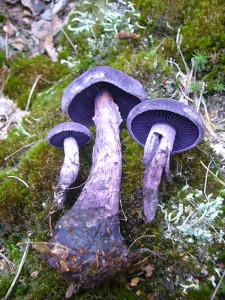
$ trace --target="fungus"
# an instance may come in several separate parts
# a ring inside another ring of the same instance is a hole
[[[170,170],[170,155],[183,152],[195,147],[200,142],[203,137],[204,132],[204,128],[202,120],[195,110],[190,107],[175,100],[163,98],[161,99],[147,100],[139,104],[130,111],[127,120],[127,127],[129,132],[134,140],[141,145],[144,146],[144,152],[143,163],[145,167],[145,171],[143,183],[144,211],[145,218],[148,223],[154,220],[156,211],[158,206],[158,189],[163,171],[164,170],[168,181],[171,181]]]
[[[60,148],[64,149],[65,156],[63,164],[60,173],[59,179],[54,191],[54,198],[53,203],[57,208],[62,209],[64,205],[65,199],[65,192],[68,187],[75,182],[78,174],[80,165],[79,162],[79,147],[84,146],[89,143],[92,137],[92,134],[89,129],[82,125],[72,122],[66,122],[58,125],[51,130],[48,135],[47,140],[50,145]]]
[[[110,67],[103,66],[89,70],[72,82],[66,90],[62,99],[62,110],[74,121],[87,125],[96,124],[96,138],[93,153],[93,161],[89,176],[82,191],[73,207],[57,222],[49,246],[50,251],[46,255],[46,259],[49,264],[60,272],[62,276],[76,283],[75,293],[79,288],[91,288],[105,279],[112,277],[118,272],[124,269],[133,256],[127,250],[120,232],[119,223],[119,209],[120,187],[122,168],[122,159],[119,127],[121,122],[133,107],[146,97],[144,89],[138,81],[119,71]]]

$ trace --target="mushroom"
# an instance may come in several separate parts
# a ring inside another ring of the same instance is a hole
[[[170,171],[170,155],[183,152],[195,147],[201,140],[204,134],[204,126],[201,118],[194,109],[173,99],[161,98],[159,99],[147,100],[134,107],[130,112],[127,119],[127,128],[132,137],[136,142],[144,147],[144,152],[143,163],[145,167],[145,171],[143,185],[144,209],[145,221],[150,222],[154,220],[156,211],[158,206],[158,188],[160,183],[163,170],[165,170],[166,177],[169,182],[171,180]]]
[[[80,287],[88,288],[100,283],[105,279],[113,276],[123,269],[132,256],[127,250],[120,232],[119,223],[119,205],[122,168],[122,159],[119,127],[121,122],[128,114],[131,109],[142,100],[147,97],[143,87],[138,81],[119,71],[110,67],[103,66],[89,70],[72,82],[66,90],[62,99],[62,109],[72,120],[87,125],[96,124],[96,136],[93,154],[93,161],[89,176],[81,193],[73,206],[57,223],[49,244],[50,252],[46,253],[46,259],[49,264],[56,269],[66,278],[76,283],[76,292]]]
[[[89,129],[82,125],[77,123],[71,122],[65,122],[58,125],[51,130],[47,136],[47,140],[50,145],[60,148],[64,149],[65,156],[63,164],[60,173],[59,179],[54,191],[54,198],[53,203],[57,208],[62,209],[64,205],[65,197],[65,192],[68,187],[75,182],[79,171],[79,147],[84,146],[89,143],[92,137],[92,134]]]

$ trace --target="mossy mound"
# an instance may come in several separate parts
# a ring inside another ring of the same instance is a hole
[[[33,85],[39,76],[40,77],[35,88],[30,102],[29,109],[31,109],[34,100],[37,96],[38,93],[49,88],[67,74],[69,73],[69,70],[58,63],[54,63],[48,58],[44,56],[38,56],[30,58],[25,57],[21,59],[19,57],[12,60],[10,67],[10,75],[6,87],[5,92],[9,98],[13,99],[21,109],[25,109],[27,104],[30,92]]]

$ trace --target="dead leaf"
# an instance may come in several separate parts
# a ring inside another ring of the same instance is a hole
[[[135,287],[136,287],[138,283],[140,280],[140,278],[138,277],[133,277],[135,278],[131,279],[130,286]]]
[[[11,46],[12,46],[19,51],[22,51],[20,52],[27,50],[27,41],[24,37],[20,36],[22,37],[14,37],[9,39],[9,42]]]
[[[30,112],[23,111],[18,108],[17,107],[13,101],[7,98],[2,94],[0,94],[0,140],[3,140],[7,138],[8,131],[9,131],[16,126],[18,126],[22,121],[23,117],[27,116]]]
[[[24,0],[21,0],[22,4],[30,9],[30,10],[34,16],[37,15],[38,15],[42,12],[47,8],[47,3],[46,3],[43,1]]]
[[[50,58],[51,58],[52,62],[57,62],[58,60],[58,54],[54,46],[53,41],[53,37],[49,35],[45,37],[45,44],[44,42],[45,49]]]
[[[33,271],[35,272],[30,273],[30,276],[33,278],[37,278],[38,274],[38,271]]]
[[[139,289],[136,293],[136,296],[139,296],[137,297],[141,296],[141,291]]]
[[[65,297],[68,299],[69,298],[71,298],[75,290],[75,287],[73,283],[69,285],[67,289]]]
[[[140,38],[140,35],[134,34],[136,33],[128,32],[120,32],[116,34],[115,33],[114,38],[117,39],[121,40],[130,39],[136,39]]]
[[[9,35],[7,36],[11,36],[15,34],[15,30],[11,23],[8,21],[7,21],[3,28],[4,32],[5,32]]]
[[[8,67],[5,65],[3,65],[1,69],[0,67],[0,93],[2,93],[4,89],[5,85],[6,78],[8,74]]]
[[[155,268],[153,266],[149,265],[148,264],[145,268],[146,273],[146,277],[151,277],[153,272]]]

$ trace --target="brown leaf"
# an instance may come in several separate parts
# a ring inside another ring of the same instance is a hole
[[[146,273],[146,277],[151,277],[152,274],[155,268],[153,266],[149,265],[148,264],[145,268]]]
[[[44,46],[45,44],[45,49],[50,58],[51,58],[52,62],[57,62],[58,60],[58,54],[54,46],[53,41],[53,37],[49,35],[45,37],[45,41]]]
[[[136,293],[136,296],[139,296],[137,297],[141,296],[141,291],[139,289]]]
[[[14,35],[15,31],[13,26],[12,25],[9,21],[7,21],[3,28],[4,32],[5,32],[9,35],[7,36],[11,36]]]
[[[140,280],[140,278],[138,277],[133,277],[135,278],[131,279],[130,286],[134,286],[133,287],[137,286],[137,285]]]
[[[115,33],[114,38],[117,39],[121,40],[130,39],[136,39],[140,38],[140,35],[134,34],[136,33],[128,32],[120,32],[116,34]]]
[[[38,274],[38,271],[33,271],[35,272],[30,273],[30,276],[33,278],[37,278]]]

